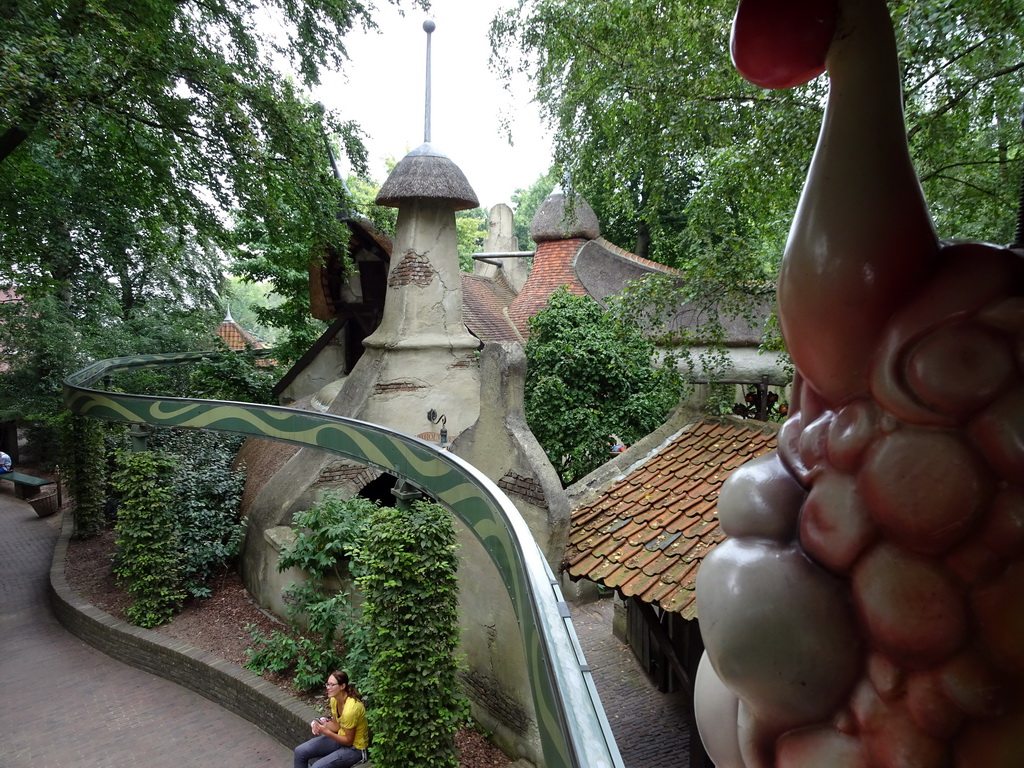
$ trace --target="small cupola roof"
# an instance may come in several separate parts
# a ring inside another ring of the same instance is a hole
[[[417,198],[451,201],[454,211],[479,207],[478,198],[462,171],[456,164],[428,141],[407,154],[394,168],[382,186],[375,201],[378,205],[397,208],[403,200]]]
[[[600,226],[596,215],[589,203],[579,194],[574,194],[574,204],[572,212],[567,207],[567,197],[560,187],[556,186],[538,209],[531,222],[530,237],[537,243],[575,238],[596,239],[600,236]]]

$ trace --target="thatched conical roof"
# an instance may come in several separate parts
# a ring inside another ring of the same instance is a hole
[[[451,201],[454,210],[472,209],[479,206],[478,198],[460,168],[445,155],[428,142],[410,152],[398,163],[382,186],[376,198],[377,205],[398,208],[402,199],[421,198]]]

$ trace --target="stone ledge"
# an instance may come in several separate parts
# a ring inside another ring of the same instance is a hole
[[[319,712],[289,696],[257,675],[206,652],[152,630],[136,627],[117,619],[80,598],[68,585],[64,572],[64,562],[73,526],[71,514],[67,512],[51,565],[49,583],[50,602],[56,618],[69,632],[108,656],[178,684],[237,714],[266,732],[289,749],[310,738],[309,723]]]

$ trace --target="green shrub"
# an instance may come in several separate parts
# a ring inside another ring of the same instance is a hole
[[[183,586],[190,596],[207,597],[212,593],[208,585],[218,575],[223,574],[239,554],[245,524],[239,519],[239,508],[245,480],[244,472],[231,469],[241,438],[200,431],[178,431],[167,440],[167,446],[173,450],[177,464],[175,476],[175,512],[177,531],[177,545],[181,561]]]
[[[194,365],[189,378],[189,397],[273,404],[277,401],[272,392],[277,379],[272,361],[259,355],[253,349],[228,353],[227,347],[221,341],[221,354],[213,354]]]
[[[118,468],[113,477],[113,486],[120,496],[116,527],[117,561],[113,572],[133,600],[125,613],[131,623],[144,627],[153,627],[168,621],[180,606],[184,597],[180,584],[180,562],[173,505],[174,498],[173,483],[174,459],[168,455],[148,451],[135,453],[123,452],[118,455]]]
[[[247,651],[246,667],[259,674],[269,671],[295,673],[295,688],[304,691],[318,690],[331,670],[345,666],[354,681],[359,681],[362,691],[366,661],[365,642],[357,608],[350,593],[329,590],[324,584],[330,576],[342,582],[346,562],[353,578],[358,577],[359,567],[353,556],[364,535],[367,518],[377,507],[374,502],[358,497],[345,501],[328,495],[321,502],[295,516],[296,538],[292,546],[282,552],[278,565],[279,571],[296,566],[308,574],[310,579],[285,591],[288,606],[287,629],[263,633],[254,628],[249,629],[254,646]],[[339,644],[338,637],[339,630],[343,634]]]
[[[565,485],[570,485],[609,460],[613,434],[629,445],[660,426],[669,410],[678,402],[683,389],[680,378],[671,367],[651,368],[654,344],[643,336],[637,325],[623,323],[588,296],[572,295],[563,286],[550,297],[547,307],[530,319],[530,336],[526,346],[527,374],[524,390],[525,414],[530,427]]]
[[[173,542],[178,587],[191,597],[209,597],[211,580],[224,572],[238,555],[245,526],[239,518],[239,509],[245,473],[231,468],[242,438],[202,431],[148,428],[147,446],[158,454],[159,473],[172,487],[157,491],[150,474],[156,470],[153,461],[132,459],[130,430],[121,425],[108,425],[94,419],[67,415],[65,431],[65,469],[75,501],[75,535],[81,537],[93,536],[105,527],[107,502],[107,455],[116,456],[114,498],[109,502],[119,510],[117,527],[125,538],[134,534],[133,508],[141,503],[138,495],[147,488],[155,494],[144,503],[148,505],[165,504],[158,517],[172,527],[173,535],[151,539],[143,535],[136,544],[141,549],[151,540],[157,561],[167,556],[161,551],[168,541]],[[126,585],[135,577],[126,573],[123,578]]]
[[[458,565],[454,532],[449,512],[434,503],[416,502],[409,509],[379,508],[373,511],[358,556],[365,570],[357,581],[364,594],[363,622],[368,629],[369,680],[374,694],[368,716],[374,734],[373,761],[378,768],[404,768],[415,765],[428,765],[434,768],[458,768],[454,734],[467,715],[467,707],[457,688],[459,630],[457,622]]]
[[[209,431],[153,427],[147,427],[146,445],[150,449],[170,456],[174,464],[174,513],[179,551],[182,559],[182,578],[190,596],[208,597],[210,580],[225,571],[238,555],[244,530],[244,521],[240,520],[240,504],[245,481],[244,468],[234,468],[233,464],[243,438]],[[108,454],[116,456],[132,447],[131,432],[120,425],[114,425],[106,431]]]

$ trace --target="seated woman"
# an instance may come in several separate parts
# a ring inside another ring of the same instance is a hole
[[[327,692],[330,698],[331,718],[322,718],[311,722],[312,738],[294,749],[294,768],[308,768],[310,759],[316,760],[312,768],[349,768],[367,761],[368,727],[364,706],[354,686],[350,682],[347,673],[343,671],[335,671],[328,676],[326,684]]]

